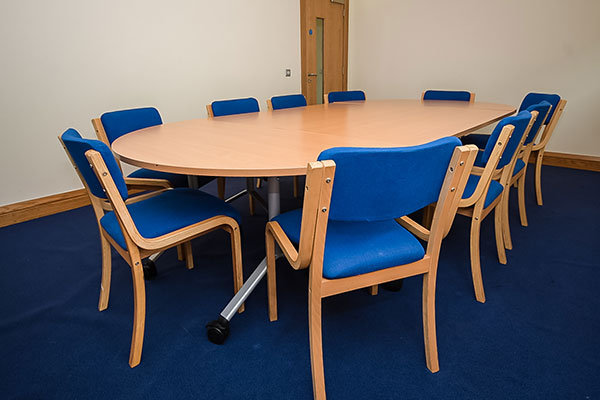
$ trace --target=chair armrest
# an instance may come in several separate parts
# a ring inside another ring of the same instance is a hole
[[[396,222],[406,229],[411,233],[416,236],[420,239],[424,241],[429,241],[430,231],[412,219],[407,216],[402,217],[398,218],[397,217]]]
[[[272,221],[267,223],[266,230],[271,233],[284,254],[286,258],[292,267],[297,270],[304,269],[308,267],[310,263],[310,259],[305,265],[300,264],[299,254],[295,247],[291,242],[279,224],[279,223]]]
[[[124,178],[128,189],[136,189],[157,188],[172,188],[171,184],[168,180],[162,179],[137,178],[136,178],[126,177],[128,178]]]

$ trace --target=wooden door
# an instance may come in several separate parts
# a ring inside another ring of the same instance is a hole
[[[306,97],[308,104],[323,104],[323,94],[333,91],[347,90],[348,30],[348,0],[300,0],[301,12],[301,42],[302,64],[302,92]]]

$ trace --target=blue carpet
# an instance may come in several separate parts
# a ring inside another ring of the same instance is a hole
[[[246,311],[232,319],[231,335],[223,347],[209,343],[205,336],[205,324],[217,316],[232,294],[232,270],[228,236],[220,231],[194,240],[195,270],[188,271],[171,249],[157,261],[158,277],[146,284],[147,302],[146,331],[141,365],[131,370],[128,365],[133,310],[131,276],[128,265],[113,252],[113,274],[109,309],[97,312],[101,259],[97,227],[90,206],[0,229],[0,397],[8,399],[166,399],[312,399],[307,316],[307,272],[293,270],[282,260],[278,263],[279,322],[269,323],[264,281],[246,303]],[[519,225],[515,189],[511,196],[511,222],[514,250],[507,252],[508,263],[505,267],[497,262],[493,231],[493,215],[483,221],[481,252],[486,305],[475,302],[469,267],[469,219],[458,216],[450,234],[443,243],[437,285],[437,324],[440,372],[432,375],[425,366],[421,314],[421,277],[407,279],[401,292],[380,291],[378,297],[361,290],[323,300],[323,336],[327,394],[332,399],[600,399],[600,312],[600,206],[600,173],[543,167],[544,207],[536,206],[531,181],[527,182],[528,229]],[[249,275],[263,256],[265,211],[249,216],[245,197],[233,203],[243,214],[242,240],[245,275]],[[299,205],[291,196],[291,179],[282,180],[282,210]],[[228,180],[231,191],[244,181]]]

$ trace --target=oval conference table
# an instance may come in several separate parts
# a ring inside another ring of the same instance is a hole
[[[126,134],[113,142],[112,149],[123,162],[143,168],[183,174],[228,177],[268,177],[268,213],[270,219],[279,213],[279,177],[305,175],[307,163],[315,160],[323,150],[334,147],[397,147],[423,144],[447,136],[463,136],[512,114],[516,111],[513,106],[480,102],[401,100],[368,100],[336,103],[287,109],[167,123]],[[209,339],[216,343],[222,343],[228,335],[230,319],[266,273],[266,259],[264,259],[221,313],[220,318],[207,326]]]

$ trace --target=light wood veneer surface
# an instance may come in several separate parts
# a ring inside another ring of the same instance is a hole
[[[310,106],[306,107],[169,123],[133,132],[114,141],[112,147],[114,151],[122,161],[139,167],[182,174],[237,177],[272,176],[292,176],[305,174],[307,163],[316,160],[320,152],[331,147],[393,147],[423,144],[446,136],[461,136],[494,122],[515,112],[515,108],[507,105],[478,102],[474,103],[445,101],[397,100],[368,101],[362,102],[349,102]]]

